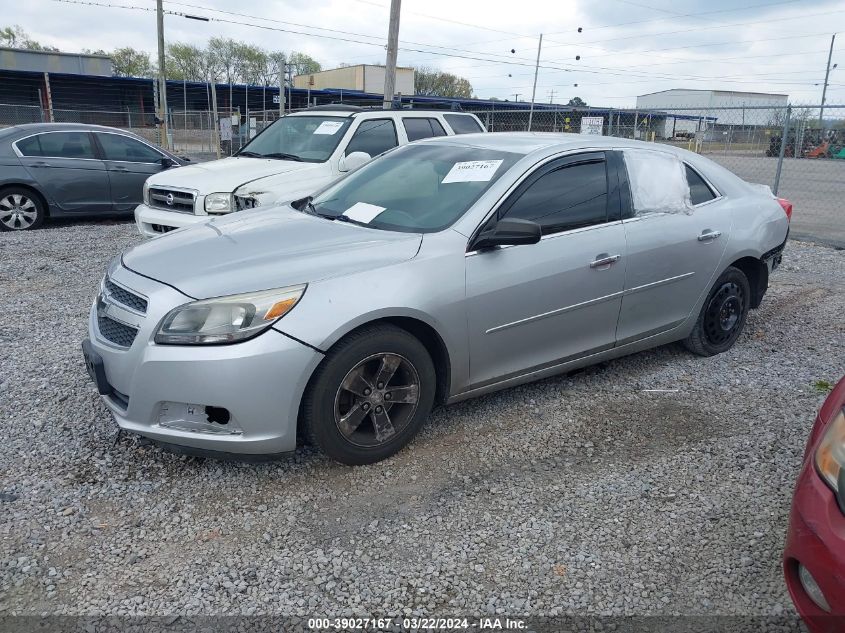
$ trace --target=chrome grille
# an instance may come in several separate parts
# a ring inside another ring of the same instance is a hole
[[[147,300],[115,284],[114,284],[108,277],[105,281],[105,288],[107,292],[115,301],[140,313],[146,313],[148,305]]]
[[[103,338],[119,346],[127,348],[131,346],[139,330],[114,320],[106,316],[98,315],[97,317],[98,329]]]
[[[151,187],[149,190],[149,196],[150,206],[171,211],[186,213],[194,213],[195,194],[193,192],[171,189]]]

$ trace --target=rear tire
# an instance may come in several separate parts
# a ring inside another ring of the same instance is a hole
[[[712,287],[703,305],[694,329],[684,343],[685,347],[693,353],[707,357],[722,353],[731,348],[743,330],[750,306],[751,298],[750,286],[746,275],[740,270],[734,267],[730,267],[725,270]]]
[[[22,187],[13,186],[0,189],[0,231],[19,231],[36,229],[41,226],[46,215],[46,206],[42,198],[29,189]]]
[[[308,440],[332,458],[349,466],[375,463],[395,454],[415,436],[427,418],[433,406],[436,388],[436,373],[430,355],[420,341],[406,331],[389,324],[381,324],[363,328],[348,335],[332,348],[315,372],[304,395],[302,409],[303,429]]]

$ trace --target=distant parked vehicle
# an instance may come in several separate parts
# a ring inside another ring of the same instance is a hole
[[[845,377],[843,377],[829,395],[818,414],[804,453],[804,461],[795,489],[784,557],[784,571],[787,586],[797,610],[812,633],[839,633],[845,630]]]
[[[293,200],[313,193],[337,178],[389,150],[420,139],[486,131],[477,117],[468,113],[438,110],[370,110],[348,105],[322,105],[282,117],[249,142],[235,156],[194,166],[176,173],[152,177],[147,182],[143,204],[137,207],[135,215],[139,231],[148,238],[179,228],[207,221],[212,217]]]
[[[0,231],[20,231],[39,227],[46,217],[72,217],[131,213],[142,200],[143,184],[150,175],[186,163],[188,159],[178,157],[129,132],[109,127],[80,124],[58,124],[45,123],[14,126],[0,130]]]

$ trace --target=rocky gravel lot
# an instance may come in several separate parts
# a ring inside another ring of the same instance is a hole
[[[0,614],[293,614],[297,615],[506,614],[789,614],[793,611],[781,578],[780,559],[793,483],[813,417],[824,396],[814,385],[819,380],[834,382],[845,372],[845,252],[792,241],[762,307],[751,314],[743,336],[731,352],[709,359],[694,357],[677,344],[435,411],[424,432],[400,455],[374,466],[351,468],[336,465],[305,447],[283,460],[267,464],[226,463],[174,455],[126,436],[115,444],[116,427],[85,375],[79,348],[96,286],[111,256],[138,240],[132,223],[55,224],[34,233],[0,235]]]

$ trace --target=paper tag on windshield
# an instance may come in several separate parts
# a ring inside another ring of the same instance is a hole
[[[443,180],[442,184],[461,182],[485,182],[490,181],[496,171],[504,160],[494,160],[470,161],[455,163]]]
[[[333,135],[343,126],[343,122],[335,121],[324,121],[314,130],[313,134],[318,135]]]
[[[362,202],[358,202],[348,209],[342,214],[350,219],[360,222],[367,223],[371,222],[374,218],[383,212],[386,208]]]

